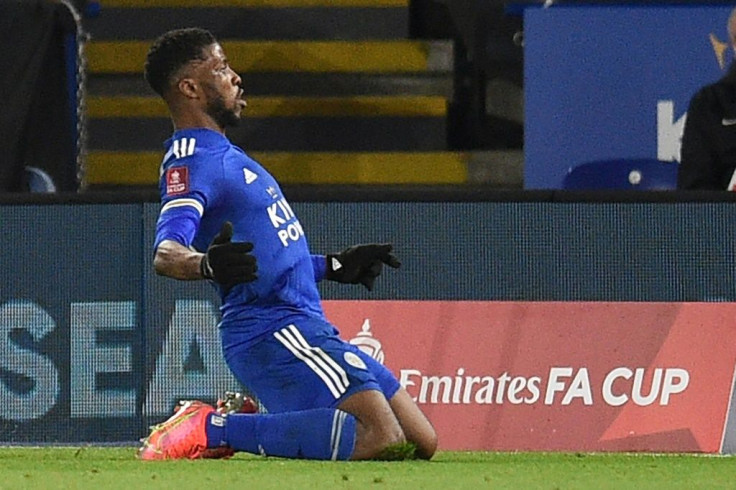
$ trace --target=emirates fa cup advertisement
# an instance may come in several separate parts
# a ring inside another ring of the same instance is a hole
[[[484,450],[724,452],[733,451],[728,418],[736,363],[736,304],[728,303],[400,301],[326,301],[327,318],[340,327],[345,338],[390,368],[437,429],[443,450]]]

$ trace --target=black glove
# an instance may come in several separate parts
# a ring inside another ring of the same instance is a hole
[[[253,250],[253,244],[249,242],[231,242],[234,230],[230,221],[224,223],[220,231],[213,239],[201,261],[200,268],[203,277],[214,281],[223,286],[226,293],[234,285],[253,281],[257,279],[256,273],[257,269],[256,258],[249,253]]]
[[[326,255],[327,263],[325,278],[336,282],[352,284],[362,284],[371,292],[376,278],[381,272],[384,263],[393,268],[399,268],[401,264],[397,257],[391,253],[393,246],[389,243],[384,244],[365,244],[352,246],[337,254]]]

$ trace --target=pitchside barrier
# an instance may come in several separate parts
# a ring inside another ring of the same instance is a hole
[[[724,193],[696,199],[697,194],[649,193],[586,196],[572,193],[468,193],[402,194],[400,200],[349,193],[351,202],[287,192],[314,251],[335,251],[358,242],[391,241],[404,266],[384,272],[372,294],[355,285],[321,284],[327,315],[349,339],[392,369],[438,430],[442,450],[685,451],[728,454],[736,451],[736,428],[730,412],[736,355],[736,246],[734,197]],[[156,202],[103,202],[90,195],[30,197],[23,205],[5,197],[0,207],[2,278],[0,289],[0,443],[129,443],[146,434],[148,424],[165,419],[178,399],[193,397],[212,401],[224,390],[240,388],[225,366],[219,349],[217,300],[204,282],[179,282],[154,275],[151,266],[153,234],[159,206]]]

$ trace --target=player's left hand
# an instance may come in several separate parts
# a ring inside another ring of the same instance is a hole
[[[251,282],[257,279],[257,265],[255,256],[251,253],[254,247],[252,242],[232,242],[233,228],[232,223],[228,221],[223,224],[221,229],[207,249],[200,262],[200,270],[203,278],[213,280],[222,286],[226,293],[237,284]]]
[[[352,284],[363,284],[368,290],[372,291],[375,280],[380,274],[384,264],[394,268],[400,267],[401,263],[392,252],[393,245],[388,243],[381,244],[361,244],[350,247],[337,254],[328,254],[325,278],[336,282]]]

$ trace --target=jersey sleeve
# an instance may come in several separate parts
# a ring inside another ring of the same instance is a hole
[[[198,199],[192,198],[187,199],[175,199],[170,201],[162,206],[157,223],[154,250],[165,240],[171,240],[187,247],[191,246],[193,239],[198,229],[200,220],[203,214],[203,205]]]
[[[165,240],[172,240],[186,247],[190,247],[199,228],[200,222],[209,201],[214,198],[210,179],[208,162],[203,161],[202,157],[195,153],[187,158],[177,159],[165,166],[160,180],[161,206],[156,227],[154,250]]]
[[[326,272],[326,257],[323,255],[316,255],[312,254],[311,258],[314,271],[315,281],[319,282],[323,280]]]

